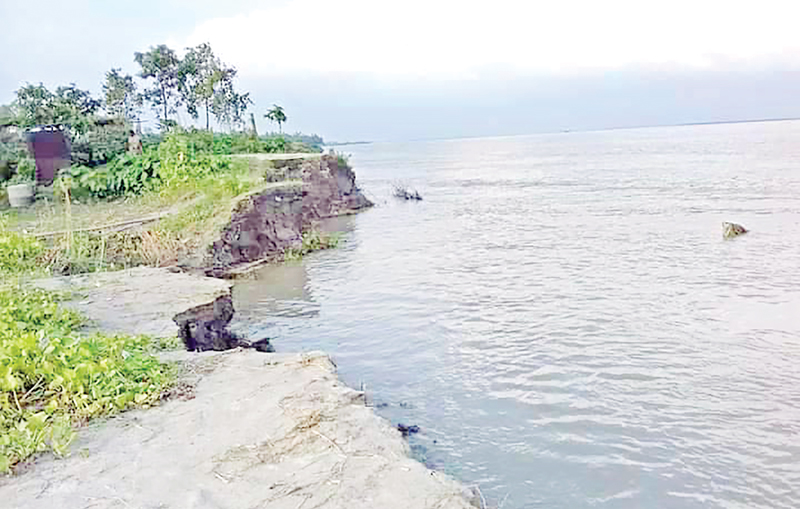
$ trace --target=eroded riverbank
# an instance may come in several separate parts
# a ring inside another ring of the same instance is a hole
[[[323,507],[472,508],[461,485],[409,458],[409,447],[400,432],[366,406],[364,394],[342,385],[330,360],[324,353],[276,354],[236,349],[223,352],[196,353],[180,351],[164,354],[164,360],[178,363],[182,374],[173,391],[155,408],[127,412],[113,418],[95,421],[81,430],[68,458],[59,460],[45,454],[27,465],[16,476],[0,480],[0,494],[6,507],[25,508],[78,507],[272,508]],[[72,299],[64,305],[80,310],[93,320],[92,327],[107,332],[143,332],[174,338],[178,327],[171,318],[231,297],[227,281],[142,267],[133,271],[68,277],[39,282],[38,286],[71,292]]]
[[[0,493],[6,507],[45,508],[60,507],[289,508],[307,507],[344,508],[471,508],[457,483],[409,458],[407,445],[396,430],[364,405],[363,394],[342,385],[336,377],[334,366],[325,354],[264,354],[252,351],[234,350],[230,352],[176,355],[197,380],[189,391],[157,408],[131,412],[84,428],[70,458],[63,460],[41,458],[29,472],[1,482]]]

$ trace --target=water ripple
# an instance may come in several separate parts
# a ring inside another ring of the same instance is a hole
[[[411,441],[418,458],[470,483],[478,482],[495,503],[507,496],[505,508],[639,508],[643,507],[800,508],[800,197],[800,176],[795,169],[800,153],[800,122],[776,123],[674,128],[352,147],[360,184],[386,204],[334,226],[346,231],[342,248],[312,255],[298,266],[264,268],[259,279],[236,284],[237,324],[252,333],[273,336],[279,351],[321,348],[334,354],[346,383],[365,384],[386,418],[420,425],[424,431]],[[419,204],[389,200],[391,183],[404,178],[426,197]],[[752,231],[732,242],[721,241],[721,221],[740,221]]]

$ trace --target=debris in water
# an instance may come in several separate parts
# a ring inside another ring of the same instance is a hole
[[[748,230],[739,224],[727,222],[722,222],[723,230],[723,239],[730,239],[741,235],[748,232]]]
[[[401,432],[404,437],[408,437],[409,435],[418,433],[421,429],[416,425],[408,426],[404,424],[400,423],[397,425],[397,429]]]
[[[422,198],[418,191],[408,186],[401,184],[394,184],[393,194],[395,197],[411,201],[421,201]]]

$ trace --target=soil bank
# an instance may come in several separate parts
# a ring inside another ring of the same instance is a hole
[[[479,498],[451,479],[410,458],[408,446],[400,432],[366,406],[364,393],[348,388],[338,380],[333,362],[324,354],[273,354],[238,348],[222,352],[168,352],[163,360],[178,362],[183,373],[173,392],[158,407],[127,412],[112,418],[96,420],[80,431],[67,459],[56,459],[48,454],[37,458],[12,477],[0,479],[0,497],[7,508],[244,508],[438,508],[469,509],[480,505]],[[230,300],[230,283],[221,280],[148,267],[119,272],[57,278],[37,282],[37,287],[72,291],[72,300],[65,303],[93,319],[92,327],[109,332],[147,333],[173,338],[180,329],[175,317],[195,317],[194,329],[203,327],[202,319],[214,316]]]

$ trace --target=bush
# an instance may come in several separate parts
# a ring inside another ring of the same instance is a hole
[[[158,147],[158,155],[160,163],[158,174],[163,186],[170,187],[193,180],[200,180],[210,176],[230,171],[231,167],[231,159],[218,157],[208,153],[198,140],[202,141],[203,137],[188,136],[182,133],[168,134]]]
[[[157,150],[149,149],[141,155],[124,155],[117,158],[108,165],[108,184],[109,190],[114,196],[140,194],[149,188],[156,187],[159,174],[160,163]]]
[[[6,472],[15,464],[38,452],[51,451],[58,455],[64,455],[75,435],[74,427],[95,416],[114,413],[131,407],[152,405],[159,401],[162,393],[173,377],[171,368],[158,362],[151,354],[157,344],[145,337],[111,336],[98,334],[90,337],[82,337],[75,332],[83,320],[75,313],[59,307],[56,296],[46,292],[10,287],[0,287],[0,472]]]
[[[70,171],[72,181],[70,185],[74,195],[78,197],[89,196],[96,198],[106,198],[129,195],[138,195],[147,190],[158,186],[160,161],[156,150],[148,149],[142,156],[126,154],[117,157],[107,165],[93,168],[82,166],[72,167]]]
[[[72,161],[80,165],[94,166],[108,162],[125,152],[129,129],[121,124],[108,124],[104,125],[94,125],[84,133],[75,135],[72,141]]]
[[[209,131],[192,129],[187,131],[177,130],[165,136],[162,142],[171,140],[173,144],[177,143],[185,148],[186,153],[194,157],[202,155],[222,155],[272,153],[283,153],[289,146],[284,136],[253,137],[250,133],[219,133],[215,134]],[[300,151],[314,152],[319,151],[314,147],[307,146],[299,142],[292,142],[292,145]]]

